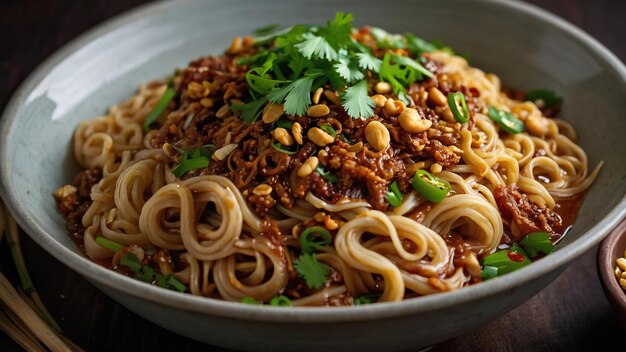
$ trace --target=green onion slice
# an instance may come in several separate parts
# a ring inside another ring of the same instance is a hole
[[[327,180],[328,182],[333,183],[337,181],[338,180],[337,176],[336,176],[329,171],[326,171],[321,165],[316,168],[316,172],[321,176]]]
[[[376,293],[371,293],[373,294],[368,294],[364,295],[354,298],[353,303],[355,305],[360,305],[376,303],[376,302],[380,296],[380,294]]]
[[[95,242],[101,246],[113,252],[116,252],[124,248],[125,246],[115,242],[107,239],[107,238],[100,236],[95,239]]]
[[[511,134],[516,134],[524,131],[524,123],[512,114],[508,112],[494,108],[490,106],[488,109],[488,116],[494,121],[505,131]]]
[[[167,107],[170,102],[174,97],[177,92],[171,88],[167,88],[162,96],[153,109],[144,121],[143,126],[144,130],[146,131],[150,130],[150,125],[155,122]]]
[[[327,124],[325,124],[319,127],[319,128],[324,131],[330,135],[334,138],[338,137],[337,136],[337,133],[334,128]]]
[[[255,299],[254,298],[249,296],[246,296],[242,298],[241,303],[247,304],[258,305],[263,305],[263,302]]]
[[[442,201],[447,196],[451,189],[450,184],[446,181],[439,178],[424,170],[417,170],[412,180],[412,186],[421,196],[431,202],[438,203]]]
[[[388,201],[391,205],[395,207],[399,207],[402,203],[403,199],[403,195],[399,188],[397,181],[393,181],[389,187],[390,191],[386,193],[386,197]]]
[[[332,241],[332,237],[330,233],[324,228],[318,226],[314,226],[306,229],[300,234],[299,239],[301,247],[301,252],[310,254],[321,248],[321,247],[330,245]]]
[[[292,151],[284,148],[284,146],[277,142],[275,142],[271,144],[273,148],[282,153],[289,155],[294,155],[297,151],[298,150]]]
[[[283,295],[279,295],[277,296],[272,298],[269,303],[270,306],[289,307],[293,305],[293,302],[287,297]]]
[[[468,122],[470,117],[470,113],[465,100],[464,95],[460,92],[457,92],[448,94],[448,104],[452,112],[454,117],[458,122],[463,123]]]

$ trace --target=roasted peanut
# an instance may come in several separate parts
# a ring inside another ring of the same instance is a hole
[[[307,115],[311,117],[322,117],[327,115],[331,112],[330,111],[329,107],[325,104],[316,104],[318,105],[313,105],[308,108],[307,111]]]
[[[384,112],[391,116],[395,116],[399,114],[405,109],[406,105],[401,101],[399,100],[389,99],[385,101]]]
[[[383,94],[387,94],[391,92],[392,91],[392,87],[390,83],[386,82],[379,82],[375,85],[374,90],[378,93]]]
[[[333,142],[334,138],[329,134],[317,127],[312,127],[314,128],[309,129],[307,133],[308,138],[314,143],[319,146],[322,147]]]
[[[280,118],[284,113],[284,109],[282,104],[276,104],[270,103],[266,105],[266,106],[263,110],[262,121],[267,124],[270,124],[274,122]]]
[[[292,131],[293,137],[298,144],[303,144],[302,133],[302,126],[297,122],[295,122],[292,126]]]
[[[282,145],[286,146],[290,146],[294,144],[294,141],[292,137],[286,129],[282,128],[278,127],[280,128],[276,128],[273,132],[274,138]]]
[[[389,132],[385,126],[380,122],[376,121],[372,121],[366,126],[365,131],[365,136],[367,141],[375,150],[380,151],[386,149],[390,142],[390,136]]]
[[[398,119],[400,126],[405,130],[411,133],[417,133],[425,131],[429,129],[432,125],[432,121],[423,118],[419,115],[418,111],[412,108],[407,108],[403,110]]]
[[[444,106],[447,104],[447,100],[445,95],[437,88],[435,87],[431,87],[429,91],[428,100],[428,101],[432,103],[440,106]]]
[[[266,184],[259,184],[252,190],[253,194],[261,196],[270,195],[272,192],[272,187]]]
[[[300,177],[305,177],[311,174],[317,167],[319,163],[319,161],[317,157],[313,156],[311,157],[310,157],[302,164],[298,170],[297,175]]]
[[[387,98],[383,95],[379,94],[375,94],[377,95],[372,96],[372,98],[378,108],[384,107],[387,100]]]

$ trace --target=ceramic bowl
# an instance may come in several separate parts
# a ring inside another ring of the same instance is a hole
[[[217,345],[243,349],[280,349],[317,350],[334,346],[352,350],[415,350],[473,330],[509,311],[536,294],[565,269],[567,264],[598,243],[626,214],[626,161],[626,70],[617,58],[591,37],[566,22],[531,5],[515,1],[408,1],[398,0],[376,1],[277,1],[194,0],[181,2],[167,1],[141,7],[102,24],[64,47],[41,65],[18,90],[5,110],[0,131],[0,194],[24,230],[47,251],[116,300],[143,317],[183,335]],[[68,182],[77,170],[71,154],[71,137],[79,121],[103,114],[109,106],[130,96],[141,83],[164,76],[202,55],[217,54],[226,49],[234,36],[247,34],[265,24],[324,23],[339,10],[355,13],[356,25],[369,24],[400,33],[410,31],[430,40],[438,39],[470,57],[472,64],[499,75],[506,85],[524,90],[540,87],[552,88],[566,99],[561,114],[575,125],[592,166],[604,160],[603,170],[588,194],[575,224],[553,254],[517,272],[461,290],[393,303],[337,308],[278,308],[253,306],[202,298],[161,289],[117,274],[89,261],[67,235],[63,218],[57,211],[51,191]]]
[[[622,258],[626,256],[626,221],[623,221],[620,225],[613,230],[602,242],[598,250],[597,257],[597,268],[604,292],[615,313],[616,316],[626,330],[626,290],[620,286],[619,281],[615,274],[616,262],[617,258]]]

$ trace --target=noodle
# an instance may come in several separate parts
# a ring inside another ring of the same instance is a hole
[[[110,260],[112,268],[128,274],[123,257],[133,253],[141,265],[150,265],[164,277],[177,279],[193,295],[240,301],[247,297],[266,302],[281,294],[290,297],[295,306],[346,305],[361,296],[375,294],[377,301],[396,301],[417,295],[426,295],[456,289],[482,281],[479,259],[495,252],[501,244],[512,245],[536,228],[557,237],[565,226],[558,214],[560,201],[581,196],[597,177],[601,163],[589,174],[587,155],[577,144],[574,128],[563,120],[548,118],[536,103],[515,99],[503,91],[498,77],[470,66],[465,59],[443,51],[429,52],[423,57],[435,77],[415,83],[407,89],[408,100],[400,110],[411,107],[430,120],[427,131],[408,133],[394,108],[395,93],[378,93],[385,101],[376,107],[374,119],[389,131],[387,146],[379,151],[368,137],[368,119],[351,119],[337,102],[338,98],[328,86],[312,91],[314,104],[305,116],[286,116],[280,104],[279,119],[288,120],[282,138],[271,116],[271,103],[261,112],[263,121],[245,122],[241,111],[229,109],[246,97],[245,69],[235,59],[254,55],[257,49],[248,43],[237,53],[197,60],[173,77],[171,85],[179,95],[167,107],[155,130],[141,127],[169,87],[161,81],[145,85],[129,100],[111,107],[106,115],[80,123],[74,134],[73,155],[83,171],[74,182],[73,192],[55,194],[86,255],[95,260]],[[436,178],[451,185],[449,193],[438,203],[411,188],[411,178],[416,171],[429,168]],[[455,121],[447,105],[436,103],[436,92],[464,92],[472,117],[466,124]],[[487,106],[512,114],[526,126],[526,133],[505,133],[487,113]],[[322,285],[315,288],[301,272],[303,256],[310,255],[327,271]],[[312,227],[322,228],[331,236],[327,244],[318,236],[312,255],[302,247],[304,231]],[[386,197],[391,181],[396,180],[405,197],[392,207]],[[378,53],[367,31],[352,36]],[[99,244],[100,236],[125,248],[115,253]],[[185,158],[195,158],[200,165],[180,174]],[[318,140],[330,127],[332,142],[322,145]],[[368,94],[373,96],[375,80],[369,82]]]

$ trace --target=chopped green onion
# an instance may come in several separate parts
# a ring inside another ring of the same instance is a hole
[[[549,234],[545,232],[533,232],[524,237],[519,243],[523,248],[529,257],[536,257],[538,253],[549,254],[554,250],[554,246],[552,242]]]
[[[146,131],[150,130],[150,125],[155,122],[167,107],[170,102],[174,97],[177,92],[171,88],[167,88],[162,96],[153,109],[144,121],[143,126],[144,130]]]
[[[115,242],[107,239],[107,238],[100,236],[95,239],[95,242],[101,246],[113,252],[116,252],[124,248],[125,246]]]
[[[378,293],[373,293],[371,294],[367,294],[354,298],[353,303],[355,305],[362,305],[376,303],[376,302],[380,296],[380,294]]]
[[[291,130],[293,126],[294,122],[289,120],[285,118],[281,118],[276,121],[277,126],[283,128],[287,130]]]
[[[316,168],[316,172],[321,176],[327,180],[328,182],[333,183],[337,181],[338,180],[337,176],[336,176],[329,171],[326,171],[321,165]]]
[[[157,272],[150,265],[142,265],[135,253],[129,252],[120,259],[120,264],[129,268],[133,274],[135,279],[149,283],[153,283],[160,287],[183,292],[187,291],[187,287],[170,274],[165,276]]]
[[[398,186],[397,181],[393,181],[389,187],[390,191],[386,193],[386,197],[390,204],[395,207],[399,207],[402,203],[403,199],[403,195]]]
[[[526,93],[525,98],[527,100],[534,102],[538,105],[542,105],[546,108],[550,108],[554,106],[561,105],[563,100],[561,97],[557,96],[555,92],[551,90],[545,89],[536,89],[530,91]]]
[[[470,113],[465,100],[464,96],[461,92],[452,93],[448,94],[448,103],[451,110],[455,119],[460,123],[464,123],[468,122],[470,117]]]
[[[289,307],[293,305],[293,302],[287,297],[283,295],[279,295],[277,296],[272,298],[269,303],[270,306]]]
[[[334,138],[338,137],[337,136],[337,133],[334,128],[327,124],[325,124],[319,127],[319,128],[324,131],[330,135]]]
[[[271,144],[272,147],[278,151],[285,154],[292,155],[296,153],[298,151],[293,151],[286,149],[284,149],[284,146],[277,142],[275,142]]]
[[[450,183],[433,175],[427,171],[423,170],[417,170],[412,180],[412,186],[421,196],[431,202],[438,203],[445,199],[451,189]]]
[[[494,121],[505,131],[511,134],[516,134],[524,131],[524,123],[512,114],[508,112],[494,108],[490,106],[488,109],[488,116]]]
[[[317,250],[324,246],[330,245],[332,241],[332,237],[330,233],[324,228],[318,226],[314,226],[306,229],[300,234],[299,239],[302,253],[313,253]],[[319,236],[312,236],[316,234]]]
[[[187,290],[186,286],[179,281],[172,275],[168,275],[167,279],[166,280],[167,285],[179,291],[180,292],[184,292]]]
[[[190,171],[207,167],[209,165],[212,153],[212,150],[216,147],[213,145],[206,145],[199,148],[197,148],[184,151],[182,153],[179,164],[172,170],[172,174],[178,178],[182,177],[185,174]],[[175,149],[180,150],[179,148],[175,147]]]
[[[263,302],[255,299],[254,298],[249,296],[246,296],[242,298],[241,303],[255,305],[263,305]]]

